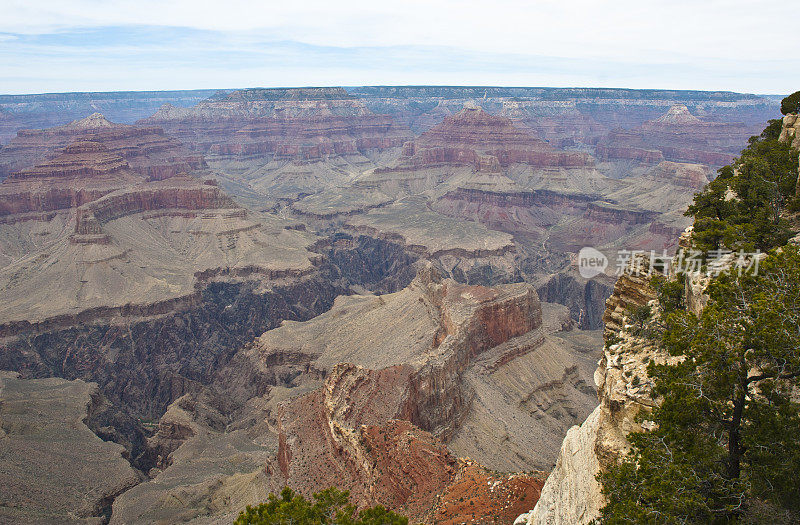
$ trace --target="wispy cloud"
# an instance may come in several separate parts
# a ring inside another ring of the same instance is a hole
[[[122,1],[72,0],[5,0],[0,7],[0,92],[32,92],[70,90],[206,88],[250,86],[400,84],[566,85],[736,90],[752,92],[789,92],[800,86],[800,60],[792,50],[800,48],[800,33],[775,30],[785,12],[785,2],[761,1],[757,8],[742,0],[695,2],[563,0],[468,2],[317,2],[256,3],[242,0],[157,2],[153,0]]]

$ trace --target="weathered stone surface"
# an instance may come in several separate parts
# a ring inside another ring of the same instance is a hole
[[[655,165],[665,160],[681,162],[696,163],[717,167],[728,164],[743,146],[753,130],[744,124],[707,121],[696,118],[684,104],[675,104],[664,114],[657,118],[642,124],[637,129],[615,129],[597,143],[596,152],[598,159],[616,161],[620,160],[633,161],[648,165]]]
[[[509,119],[489,114],[477,106],[469,105],[455,115],[446,117],[443,123],[427,131],[414,141],[404,145],[398,169],[421,169],[450,164],[471,166],[478,171],[497,172],[501,166],[505,167],[515,163],[527,164],[538,168],[549,167],[576,167],[589,165],[588,156],[582,153],[560,151],[522,130],[515,127]]]
[[[471,461],[466,459],[455,481],[442,494],[432,521],[440,525],[459,525],[463,523],[470,523],[488,525],[507,525],[519,515],[520,511],[529,507],[531,502],[537,500],[545,477],[545,473],[503,474],[490,471]]]
[[[104,441],[89,430],[85,423],[99,394],[96,384],[54,378],[30,380],[20,379],[16,373],[0,372],[0,486],[0,521],[7,523],[102,523],[110,513],[110,505],[119,494],[140,482],[141,477],[123,458],[123,446]]]
[[[779,138],[782,141],[791,143],[792,147],[800,150],[800,129],[800,115],[794,114],[790,114],[783,117],[782,128]],[[796,194],[800,196],[800,182],[798,182],[797,187]]]
[[[652,383],[648,378],[646,368],[651,361],[664,362],[668,357],[664,352],[645,340],[626,331],[626,315],[632,307],[653,304],[654,292],[646,279],[625,274],[620,277],[608,302],[604,316],[606,337],[614,343],[606,345],[594,376],[598,391],[599,405],[581,425],[571,428],[565,438],[555,467],[548,477],[536,506],[523,520],[530,525],[587,524],[598,517],[604,502],[596,476],[605,466],[613,464],[626,454],[630,447],[626,436],[633,431],[642,430],[636,417],[644,410],[649,410],[653,406]]]

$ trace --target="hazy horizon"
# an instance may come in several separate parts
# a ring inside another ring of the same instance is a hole
[[[223,6],[203,0],[160,3],[153,0],[104,2],[78,0],[73,2],[8,0],[0,8],[0,94],[211,89],[230,89],[236,86],[263,87],[409,85],[593,87],[610,88],[722,91],[779,94],[793,92],[800,83],[800,59],[781,56],[782,50],[799,48],[800,34],[780,30],[786,8],[783,2],[711,1],[701,5],[686,1],[649,5],[631,0],[611,4],[586,0],[525,2],[498,1],[491,4],[413,1],[392,5],[359,1],[335,4],[315,1],[298,4],[254,4],[241,0],[232,0]]]

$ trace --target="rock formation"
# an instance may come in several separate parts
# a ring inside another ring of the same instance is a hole
[[[636,416],[654,406],[652,383],[648,378],[646,368],[651,361],[662,362],[669,358],[663,350],[656,347],[650,342],[633,334],[628,329],[627,316],[633,307],[651,304],[656,295],[647,277],[625,274],[619,278],[609,299],[603,319],[605,324],[606,344],[595,375],[598,392],[599,405],[583,423],[570,429],[565,438],[555,467],[548,477],[539,500],[533,510],[520,516],[517,522],[532,524],[588,524],[598,517],[604,502],[600,486],[595,477],[606,466],[613,464],[626,454],[630,446],[626,436],[631,432],[642,430]],[[646,260],[641,261],[646,272]]]
[[[644,123],[636,129],[616,129],[599,141],[596,147],[596,154],[599,159],[606,161],[632,161],[646,165],[653,165],[666,160],[680,162],[696,163],[717,167],[729,164],[753,130],[744,124],[703,121],[692,115],[684,104],[675,104],[664,114],[657,118]]]
[[[112,155],[117,155],[126,161],[132,169],[143,177],[156,180],[205,168],[202,157],[189,153],[177,140],[167,136],[161,128],[153,127],[140,127],[112,123],[97,112],[84,118],[59,127],[40,130],[22,130],[6,145],[0,149],[0,178],[16,173],[16,177],[26,169],[51,159],[62,152],[64,148],[77,141],[87,141],[101,144]]]
[[[101,522],[109,517],[114,498],[140,481],[140,476],[123,457],[124,450],[121,445],[103,441],[87,427],[86,421],[97,407],[100,395],[96,384],[54,378],[29,380],[19,378],[18,374],[0,371],[0,445],[2,449],[2,466],[0,479],[3,489],[0,495],[0,521],[7,523],[74,523]]]
[[[376,298],[341,301],[329,312],[303,326],[290,325],[264,334],[256,346],[262,362],[302,363],[303,356],[316,357],[311,369],[329,372],[322,388],[284,405],[278,416],[279,446],[275,465],[267,468],[286,483],[306,493],[332,484],[347,487],[362,504],[387,503],[421,519],[433,507],[433,498],[455,479],[458,468],[448,449],[496,465],[519,447],[517,441],[530,441],[507,428],[504,437],[480,436],[486,444],[500,437],[509,453],[463,448],[475,439],[471,429],[484,417],[479,407],[496,404],[503,389],[500,377],[538,354],[546,336],[537,330],[542,323],[538,299],[528,286],[489,288],[459,285],[452,281],[440,281],[429,273],[420,275],[411,287],[397,294]],[[538,388],[549,389],[536,379],[516,374],[528,395],[520,401],[523,408],[534,402]],[[532,417],[526,411],[508,404],[503,423]],[[387,316],[400,320],[385,326],[376,320]],[[537,375],[546,372],[535,359],[530,362]],[[370,332],[359,329],[360,325],[374,326]],[[506,390],[501,397],[519,395]],[[531,466],[547,464],[534,459]],[[539,419],[540,427],[547,418]]]
[[[164,107],[139,124],[161,126],[195,151],[205,153],[210,163],[219,170],[241,176],[251,187],[262,194],[294,197],[302,193],[312,193],[375,166],[369,157],[400,146],[411,137],[410,132],[386,115],[372,113],[359,100],[340,88],[304,88],[300,89],[255,89],[238,91],[219,97],[214,97],[191,108]]]
[[[797,132],[800,130],[800,115],[794,114],[784,115],[782,123],[782,129],[779,138],[781,141],[789,143],[796,149],[800,150],[800,133]],[[798,182],[796,194],[800,195],[800,182]]]
[[[537,168],[552,167],[581,167],[589,164],[587,155],[583,153],[560,151],[520,129],[516,128],[509,119],[489,114],[477,106],[468,105],[455,115],[446,117],[442,123],[427,131],[415,140],[404,145],[398,169],[422,169],[446,165],[464,165],[474,167],[477,171],[496,172],[502,167],[517,163],[527,164]]]

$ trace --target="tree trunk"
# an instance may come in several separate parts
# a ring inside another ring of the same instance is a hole
[[[743,411],[746,398],[747,388],[746,383],[740,386],[740,390],[734,401],[734,408],[729,427],[728,461],[727,470],[727,475],[729,479],[739,478],[741,471],[741,457],[743,453],[743,448],[741,444],[741,437],[740,433]]]

